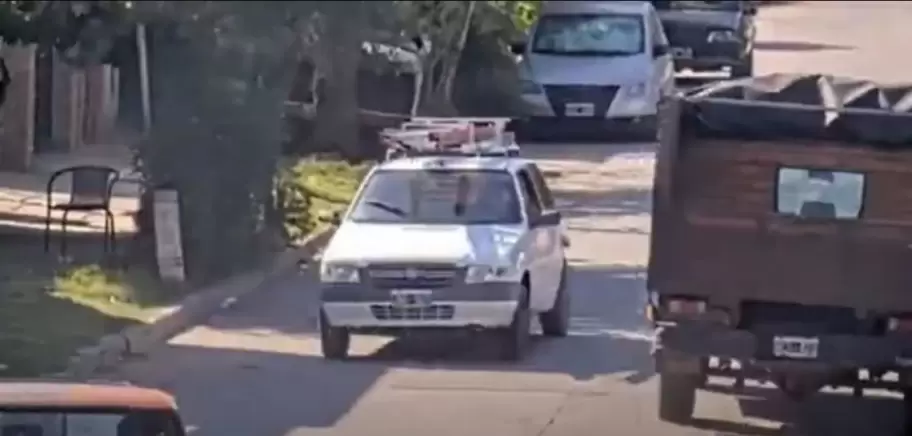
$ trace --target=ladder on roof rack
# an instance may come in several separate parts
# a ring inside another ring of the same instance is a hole
[[[408,156],[507,156],[517,156],[519,152],[514,133],[506,130],[510,118],[457,118],[415,117],[405,122],[398,128],[383,129],[380,134],[381,139],[388,146],[386,160]]]

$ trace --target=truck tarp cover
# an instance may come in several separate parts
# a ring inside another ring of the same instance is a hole
[[[912,116],[896,116],[865,113],[838,113],[834,111],[743,105],[709,101],[708,97],[740,100],[745,102],[778,102],[819,106],[829,108],[849,108],[879,109],[912,115],[912,85],[882,85],[868,81],[824,75],[773,74],[771,75],[712,83],[686,93],[686,102],[683,107],[683,115],[690,118],[684,125],[693,127],[699,136],[761,140],[790,139],[822,139],[893,148],[912,148]]]

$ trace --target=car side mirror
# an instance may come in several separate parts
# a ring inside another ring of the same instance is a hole
[[[666,55],[670,53],[670,50],[668,46],[664,45],[655,45],[654,47],[653,45],[652,53],[654,58],[658,58]]]
[[[560,211],[545,211],[532,222],[532,228],[556,226],[560,224],[562,219]]]
[[[521,55],[525,53],[526,49],[526,43],[524,42],[517,42],[510,44],[510,50],[513,54],[517,55]]]
[[[339,225],[341,222],[341,211],[321,210],[317,216],[317,220],[321,222],[333,225]]]

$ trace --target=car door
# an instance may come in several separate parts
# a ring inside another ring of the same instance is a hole
[[[650,8],[648,14],[648,24],[651,43],[653,48],[660,46],[665,47],[666,53],[661,56],[653,56],[653,62],[652,79],[659,93],[656,100],[661,101],[664,97],[673,93],[675,85],[674,80],[674,67],[673,58],[670,52],[670,45],[658,14],[655,10]]]
[[[523,206],[530,224],[528,239],[525,252],[528,257],[528,265],[531,284],[530,291],[530,305],[533,310],[540,311],[543,307],[547,308],[551,304],[545,302],[551,293],[549,279],[550,272],[548,270],[549,265],[547,241],[549,235],[546,228],[538,227],[532,227],[531,223],[541,216],[543,209],[534,184],[528,171],[525,167],[517,173],[523,197]]]
[[[559,288],[561,281],[561,276],[565,258],[564,247],[565,233],[564,224],[542,228],[542,231],[547,233],[547,252],[545,255],[547,258],[547,264],[549,291],[556,293]],[[546,181],[542,172],[536,165],[531,164],[528,171],[537,193],[543,211],[557,211],[553,195]]]

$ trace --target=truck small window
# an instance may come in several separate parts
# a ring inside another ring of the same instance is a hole
[[[779,214],[805,218],[824,219],[858,219],[862,210],[865,178],[864,174],[851,172],[783,167],[779,169],[777,179],[776,207]]]

